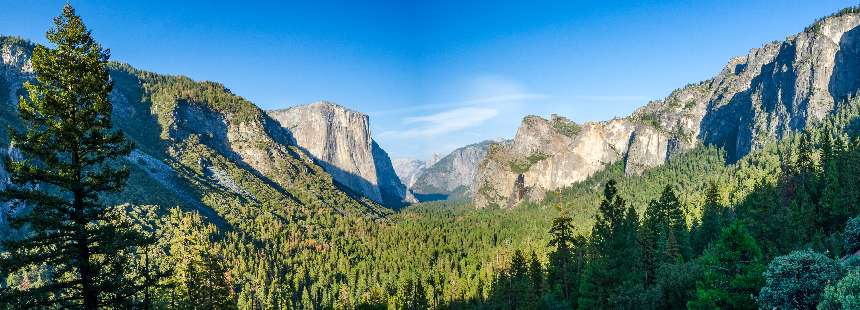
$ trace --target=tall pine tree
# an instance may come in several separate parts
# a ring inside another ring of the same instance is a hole
[[[619,196],[614,180],[610,180],[605,186],[604,193],[592,232],[589,248],[588,263],[582,279],[578,304],[580,308],[610,309],[625,308],[635,308],[643,289],[643,285],[641,273],[641,247],[637,236],[638,218],[632,207],[627,208],[624,200]]]
[[[32,232],[25,238],[4,242],[4,248],[9,252],[0,261],[1,273],[19,272],[35,265],[45,265],[53,276],[47,283],[24,290],[5,290],[0,298],[5,302],[24,307],[42,307],[49,304],[72,308],[93,309],[110,305],[130,305],[131,296],[141,291],[141,279],[129,279],[125,274],[130,265],[129,256],[146,241],[139,233],[120,224],[113,224],[109,217],[113,208],[100,203],[100,194],[121,190],[130,174],[128,168],[118,166],[116,160],[128,154],[132,147],[121,132],[112,130],[110,93],[113,85],[109,80],[107,65],[110,54],[98,44],[70,5],[66,5],[61,15],[54,19],[54,27],[47,32],[47,40],[56,47],[35,46],[31,62],[37,81],[23,84],[29,96],[19,98],[19,113],[27,128],[24,132],[10,130],[11,142],[23,155],[21,160],[6,157],[5,161],[13,186],[3,193],[3,199],[21,202],[31,209],[11,219],[14,226],[26,228]]]
[[[743,224],[739,222],[735,223],[723,230],[720,237],[712,247],[708,248],[701,259],[702,267],[704,274],[703,279],[697,283],[696,298],[687,303],[688,309],[757,309],[754,298],[763,283],[762,274],[764,267],[762,262],[763,256],[755,240],[746,230]]]
[[[549,247],[555,247],[555,250],[548,254],[549,262],[547,268],[547,291],[551,293],[557,298],[567,301],[572,307],[576,308],[580,280],[582,271],[584,269],[586,241],[584,237],[580,236],[574,236],[573,231],[572,218],[562,215],[553,220],[552,228],[550,229],[551,239],[549,243]]]

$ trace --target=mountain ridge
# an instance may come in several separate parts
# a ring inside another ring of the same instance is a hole
[[[476,194],[473,201],[478,208],[491,206],[512,207],[526,199],[540,200],[545,193],[583,180],[608,164],[624,160],[626,174],[637,174],[664,163],[671,155],[691,149],[699,144],[713,145],[726,149],[728,161],[734,161],[774,140],[817,122],[838,109],[837,103],[855,94],[860,87],[860,51],[860,16],[853,10],[845,10],[816,22],[802,32],[788,37],[783,42],[772,42],[751,50],[748,55],[735,57],[713,78],[677,89],[664,99],[652,101],[634,111],[630,116],[601,122],[591,122],[581,125],[574,135],[565,135],[564,124],[573,124],[556,118],[525,117],[512,143],[495,145],[481,164],[471,190]]]

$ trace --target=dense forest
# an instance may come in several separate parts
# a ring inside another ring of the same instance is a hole
[[[31,208],[14,214],[0,253],[0,309],[38,308],[253,309],[855,309],[860,306],[860,196],[857,179],[860,174],[860,98],[847,98],[829,118],[728,164],[724,151],[704,144],[640,175],[625,175],[622,163],[612,164],[586,180],[548,194],[544,200],[528,202],[512,209],[475,209],[467,202],[436,202],[419,204],[394,212],[348,197],[292,161],[284,175],[300,175],[293,180],[276,180],[284,190],[273,190],[202,143],[197,135],[169,148],[137,138],[137,146],[126,139],[148,129],[167,137],[160,124],[146,124],[120,132],[112,128],[110,91],[138,91],[160,111],[170,111],[177,102],[209,102],[213,110],[225,111],[239,123],[260,118],[253,105],[228,94],[219,85],[151,74],[108,62],[110,55],[95,42],[73,9],[68,5],[47,38],[58,47],[35,46],[33,60],[37,81],[28,84],[17,113],[27,126],[9,130],[23,156],[5,158],[14,186],[3,191],[3,200],[22,202]],[[199,205],[171,205],[170,192],[146,192],[137,170],[122,160],[135,146],[172,154],[200,197]],[[205,158],[250,190],[236,195],[206,183],[197,158]],[[134,196],[156,195],[166,203],[136,204]],[[171,115],[156,115],[158,122],[171,123]]]

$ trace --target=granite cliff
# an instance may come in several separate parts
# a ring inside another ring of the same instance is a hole
[[[774,139],[780,139],[788,133],[801,130],[838,110],[840,104],[860,90],[860,14],[847,10],[815,22],[802,32],[751,50],[748,55],[734,58],[713,78],[675,90],[664,99],[650,102],[627,117],[579,125],[557,116],[547,119],[531,116],[524,119],[513,141],[492,145],[486,157],[481,163],[471,187],[476,207],[513,207],[524,199],[541,199],[546,191],[560,188],[583,180],[607,164],[623,160],[627,174],[639,174],[650,168],[663,164],[672,154],[685,151],[701,143],[719,146],[726,150],[729,162],[734,161]]]
[[[369,117],[365,114],[354,111],[333,103],[323,101],[307,105],[298,106],[286,109],[269,111],[267,113],[289,132],[297,145],[313,157],[335,180],[353,191],[389,207],[398,208],[407,203],[415,201],[398,178],[388,154],[372,139],[369,124]]]
[[[115,87],[111,93],[114,126],[125,132],[137,147],[125,160],[133,172],[125,191],[105,197],[107,203],[149,204],[165,207],[178,206],[199,211],[215,223],[237,225],[248,215],[236,213],[237,205],[249,206],[257,212],[278,214],[287,209],[315,212],[357,213],[378,216],[386,212],[375,202],[341,187],[314,159],[297,145],[289,132],[252,103],[234,94],[222,85],[214,82],[198,82],[185,77],[164,75],[138,70],[124,64],[111,63],[109,72]],[[23,39],[0,36],[0,126],[18,128],[23,125],[17,115],[17,96],[22,93],[21,84],[33,78],[29,60],[32,54],[33,44]],[[4,129],[0,135],[0,152],[15,154]],[[0,163],[0,187],[9,185],[6,172]]]
[[[419,200],[423,201],[445,199],[459,199],[472,196],[469,187],[473,180],[479,163],[483,160],[490,145],[497,142],[489,140],[469,145],[456,149],[447,155],[424,167],[421,171],[414,175],[414,182],[410,185],[410,189]]]

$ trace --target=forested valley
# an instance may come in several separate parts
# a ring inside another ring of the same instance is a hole
[[[17,152],[9,152],[4,163],[12,185],[4,188],[2,200],[16,203],[0,232],[4,238],[0,254],[0,309],[658,309],[860,309],[860,109],[860,97],[848,96],[822,121],[768,143],[733,162],[718,146],[700,144],[639,175],[626,174],[623,161],[612,163],[583,181],[547,193],[543,200],[527,201],[514,208],[475,208],[470,201],[421,202],[395,212],[341,188],[292,147],[281,147],[278,139],[242,141],[246,148],[287,155],[268,171],[260,172],[236,161],[245,154],[228,154],[206,133],[180,131],[182,106],[223,114],[233,123],[261,124],[257,130],[276,137],[260,110],[219,84],[145,72],[109,60],[110,52],[97,44],[72,7],[67,5],[47,38],[56,47],[47,47],[4,36],[2,42],[31,48],[35,78],[23,85],[18,98],[16,108],[1,106],[0,124],[10,128],[1,139],[12,140]],[[154,112],[151,121],[129,123],[115,113],[112,90],[143,103]],[[140,149],[167,163],[178,181],[166,185],[149,170],[128,156]],[[211,184],[216,167],[236,183]]]

